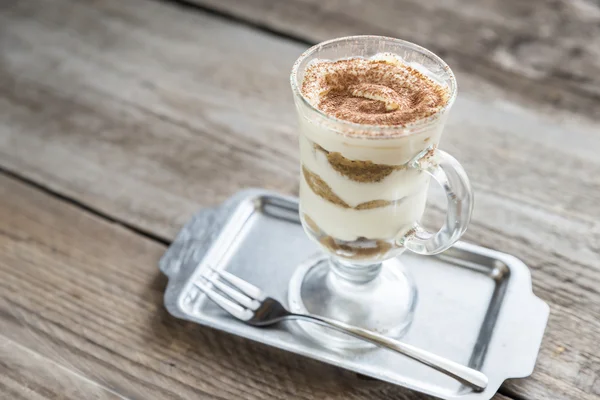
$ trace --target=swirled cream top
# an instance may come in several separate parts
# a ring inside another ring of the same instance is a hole
[[[404,63],[398,56],[388,53],[382,53],[370,58],[351,58],[334,61],[316,60],[307,66],[301,88],[302,94],[313,106],[326,114],[339,119],[361,124],[389,126],[405,125],[433,115],[447,104],[449,97],[448,89],[416,69]]]

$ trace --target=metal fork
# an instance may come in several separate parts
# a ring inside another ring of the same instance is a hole
[[[342,322],[314,315],[291,313],[278,301],[268,296],[255,286],[226,271],[220,271],[208,266],[214,274],[202,276],[205,281],[193,283],[215,303],[234,317],[250,325],[261,327],[272,325],[285,320],[300,320],[312,322],[369,342],[379,347],[388,349],[411,358],[453,378],[477,392],[484,391],[488,383],[488,377],[480,372],[424,350],[365,329],[349,325]]]

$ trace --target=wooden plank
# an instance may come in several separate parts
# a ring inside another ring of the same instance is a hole
[[[88,3],[57,0],[50,3],[32,0],[0,5],[0,151],[0,166],[118,220],[169,240],[198,206],[215,204],[244,186],[263,186],[293,194],[297,186],[296,147],[293,107],[287,81],[288,68],[304,47],[201,14],[182,11],[167,4],[116,0]],[[532,267],[536,293],[550,303],[553,311],[536,372],[531,379],[509,382],[503,389],[519,397],[594,398],[597,392],[599,357],[594,351],[600,330],[599,270],[600,214],[600,162],[597,157],[600,141],[595,124],[570,118],[567,122],[534,109],[507,104],[502,96],[493,102],[467,93],[456,103],[443,146],[463,161],[471,176],[477,193],[477,207],[467,240],[517,255]],[[434,205],[439,209],[444,204],[436,198]]]
[[[0,387],[28,399],[85,398],[190,399],[348,399],[424,399],[428,398],[382,382],[365,380],[343,370],[193,324],[177,320],[167,314],[162,304],[162,293],[166,280],[157,270],[157,262],[164,250],[163,246],[30,187],[0,174],[0,361]]]
[[[218,203],[242,187],[264,186],[293,193],[297,185],[297,142],[291,126],[284,125],[277,115],[280,109],[260,83],[275,71],[283,71],[297,49],[287,49],[287,57],[276,66],[270,60],[266,76],[253,77],[241,87],[236,80],[239,64],[223,66],[214,40],[232,43],[238,56],[252,56],[248,44],[262,35],[241,30],[230,32],[208,18],[199,20],[164,5],[141,2],[126,10],[130,15],[119,13],[120,2],[98,3],[104,10],[91,8],[86,4],[59,2],[19,2],[3,10],[0,31],[2,54],[0,59],[2,131],[0,142],[2,165],[23,172],[33,179],[145,229],[170,237],[198,206]],[[154,12],[167,12],[170,18],[181,19],[182,25],[154,32]],[[276,93],[287,93],[287,82],[271,80]],[[175,45],[178,56],[167,54],[156,57],[162,47]],[[33,70],[18,72],[22,61],[38,64]],[[122,19],[133,22],[141,17],[142,25],[132,31]],[[27,61],[23,57],[31,46],[41,51]],[[232,85],[231,93],[223,97],[223,88]],[[176,47],[182,35],[186,40],[182,47]],[[69,33],[78,30],[88,33],[73,35]],[[138,193],[135,199],[128,195],[130,191]],[[30,118],[32,112],[38,115],[35,121]],[[186,30],[196,25],[196,33]],[[293,109],[285,112],[291,118]],[[247,110],[243,117],[239,110]]]
[[[125,398],[100,384],[83,377],[76,372],[68,369],[38,354],[23,346],[0,335],[0,399],[41,399],[54,398],[78,400],[82,399],[113,400]]]
[[[445,58],[458,73],[460,82],[474,92],[481,91],[481,81],[491,84],[506,94],[523,100],[565,108],[596,117],[600,115],[600,52],[600,4],[592,0],[536,0],[532,1],[510,0],[432,0],[425,2],[417,0],[369,0],[343,1],[296,0],[276,2],[265,0],[252,0],[240,2],[235,0],[189,0],[176,3],[195,3],[261,26],[315,43],[335,37],[368,33],[401,38],[421,44]]]

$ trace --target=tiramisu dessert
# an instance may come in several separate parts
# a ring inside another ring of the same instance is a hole
[[[354,261],[386,259],[389,253],[420,219],[424,211],[429,183],[429,174],[407,166],[408,162],[422,151],[436,146],[439,140],[443,123],[419,124],[420,129],[408,129],[417,121],[444,117],[439,111],[447,105],[450,96],[447,88],[414,64],[406,64],[398,55],[381,53],[369,58],[354,57],[335,60],[313,60],[305,68],[300,90],[305,100],[329,121],[329,125],[318,123],[308,118],[300,118],[300,141],[302,172],[300,187],[300,206],[305,229],[327,249],[342,258]],[[378,128],[407,127],[392,131]]]

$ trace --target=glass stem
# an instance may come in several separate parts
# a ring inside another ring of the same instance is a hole
[[[341,260],[331,257],[329,261],[331,270],[339,278],[355,283],[368,283],[377,277],[381,271],[382,265],[381,263],[377,263],[364,265],[356,264]]]

